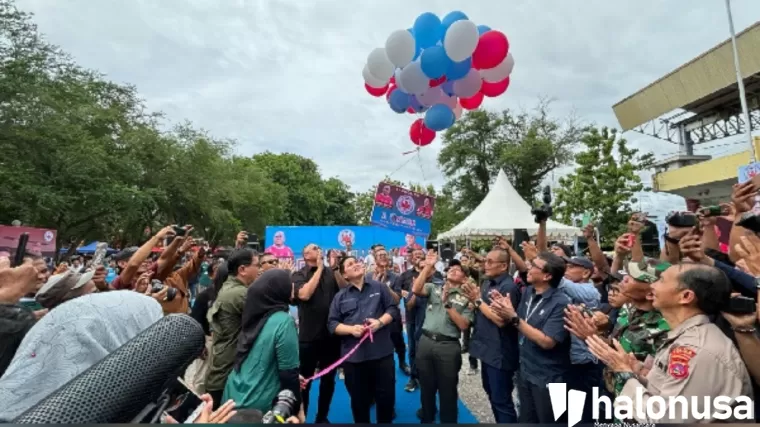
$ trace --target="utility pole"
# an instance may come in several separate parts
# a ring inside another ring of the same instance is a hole
[[[751,162],[755,162],[757,159],[753,142],[751,120],[746,99],[745,88],[740,68],[740,63],[732,14],[730,0],[725,0],[733,51],[734,62],[741,105],[743,113],[746,129],[746,136],[750,148],[751,158]]]

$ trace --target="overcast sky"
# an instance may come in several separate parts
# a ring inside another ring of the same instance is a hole
[[[173,124],[187,119],[221,137],[236,138],[240,155],[250,155],[266,150],[297,153],[315,160],[325,176],[337,176],[357,190],[365,190],[408,160],[401,153],[414,148],[407,136],[413,116],[393,114],[383,100],[371,97],[363,89],[362,69],[369,51],[382,46],[392,30],[409,28],[420,13],[430,11],[442,16],[453,10],[462,10],[474,21],[504,32],[508,36],[516,63],[508,93],[496,99],[486,99],[485,109],[529,109],[541,96],[554,98],[553,111],[561,117],[573,111],[590,123],[618,125],[610,106],[729,37],[723,0],[536,0],[528,2],[431,0],[427,1],[390,0],[353,2],[342,0],[18,0],[19,7],[36,15],[34,20],[48,39],[72,54],[81,65],[101,71],[114,81],[135,84],[151,109],[163,111]],[[436,165],[440,139],[421,151],[421,165],[416,159],[397,171],[392,178],[442,185],[444,178]],[[760,0],[732,0],[737,33],[760,18]],[[677,146],[630,132],[625,136],[636,146],[660,157],[677,152]],[[699,154],[723,155],[745,149],[729,140],[710,144],[719,146],[695,151]],[[682,206],[678,198],[655,195],[644,199],[645,208],[656,212],[654,205]]]

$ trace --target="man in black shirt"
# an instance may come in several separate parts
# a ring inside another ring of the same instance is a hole
[[[308,244],[303,251],[305,266],[294,273],[292,277],[297,294],[299,325],[299,341],[300,373],[305,379],[313,376],[317,368],[324,369],[340,358],[340,341],[327,331],[327,321],[331,303],[339,289],[339,282],[336,276],[336,270],[325,266],[321,249],[316,244]],[[321,377],[318,406],[315,423],[329,423],[327,417],[335,387],[335,370]],[[302,394],[304,413],[308,412],[310,382]]]

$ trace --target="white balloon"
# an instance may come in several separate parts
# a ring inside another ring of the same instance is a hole
[[[394,74],[396,87],[403,92],[407,94],[411,93],[403,86],[403,85],[401,81],[400,76],[402,70],[403,69],[400,68],[396,69]]]
[[[423,106],[431,106],[441,102],[445,95],[440,87],[432,87],[428,89],[422,94],[416,96],[418,100]]]
[[[450,109],[454,110],[458,104],[458,97],[454,96],[448,97],[450,96],[443,96],[440,103],[447,105]]]
[[[366,84],[371,87],[376,88],[381,88],[385,86],[389,80],[383,81],[374,76],[369,70],[368,64],[364,66],[363,73],[363,77]]]
[[[414,38],[408,30],[396,30],[388,38],[385,45],[385,49],[387,57],[392,64],[399,68],[402,68],[410,63],[414,58],[416,46]]]
[[[508,77],[511,73],[514,67],[514,60],[512,55],[513,54],[509,53],[505,58],[500,64],[493,68],[484,70],[481,70],[481,75],[484,81],[491,83],[501,82]]]
[[[463,109],[461,105],[457,102],[455,107],[453,110],[455,117],[457,120],[460,119],[463,112]]]
[[[369,55],[367,61],[368,68],[371,74],[381,80],[387,83],[394,73],[395,68],[387,56],[384,48],[375,48]]]
[[[460,20],[453,23],[448,29],[446,33],[443,45],[447,55],[453,62],[460,62],[471,56],[476,49],[479,39],[479,33],[476,25],[471,20]]]
[[[475,95],[482,88],[482,80],[479,71],[475,69],[471,69],[465,77],[454,82],[453,91],[454,89],[454,94],[461,98],[469,98]]]
[[[398,76],[397,80],[409,94],[420,95],[426,92],[430,86],[429,83],[429,78],[422,72],[420,61],[414,61],[402,69]]]

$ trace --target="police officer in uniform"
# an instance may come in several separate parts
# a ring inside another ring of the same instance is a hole
[[[422,409],[421,419],[423,423],[434,423],[437,394],[440,400],[440,423],[445,424],[456,424],[458,420],[457,402],[458,398],[458,376],[462,363],[461,348],[459,340],[462,331],[468,329],[473,319],[472,309],[460,286],[468,281],[469,271],[457,260],[452,260],[448,267],[446,284],[442,288],[426,280],[431,277],[438,259],[436,252],[431,250],[426,256],[424,269],[414,282],[413,294],[428,298],[425,318],[422,328],[422,335],[419,341],[416,364],[419,372]]]
[[[620,395],[628,397],[632,403],[629,417],[639,423],[653,423],[660,420],[651,418],[654,414],[638,413],[635,408],[648,408],[647,401],[654,396],[660,396],[667,406],[670,397],[682,396],[687,398],[688,404],[698,404],[699,408],[689,408],[684,419],[681,408],[662,408],[655,404],[654,412],[664,413],[664,422],[697,423],[692,414],[707,412],[710,417],[716,408],[704,408],[704,398],[713,399],[718,396],[724,396],[732,399],[729,405],[753,418],[752,388],[749,375],[738,351],[732,342],[710,321],[708,316],[717,315],[729,300],[731,285],[726,276],[715,268],[698,264],[682,264],[669,267],[652,286],[654,308],[659,309],[671,328],[664,343],[655,353],[653,366],[648,370],[640,362],[632,363],[632,359],[618,343],[615,350],[597,336],[586,339],[590,350],[613,371],[617,381],[624,384]],[[677,419],[672,420],[667,418],[672,410]]]

